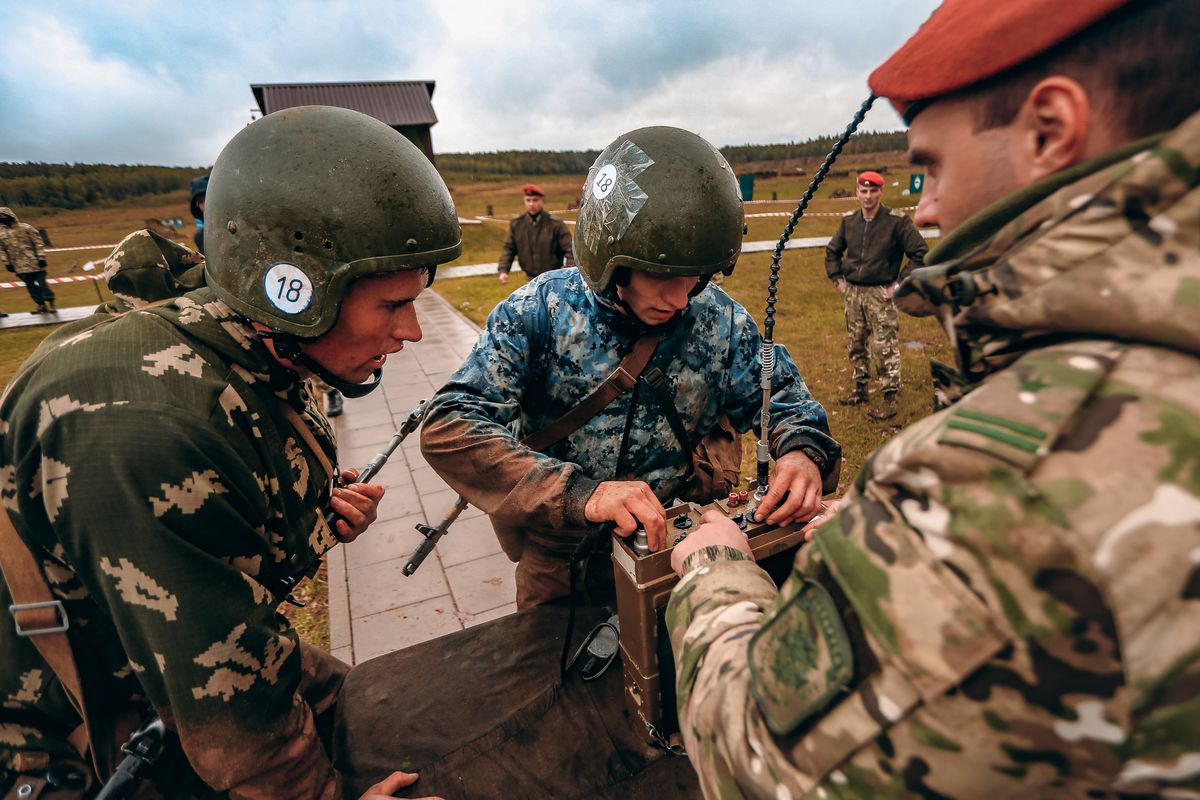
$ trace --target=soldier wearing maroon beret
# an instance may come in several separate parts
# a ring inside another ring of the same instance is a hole
[[[871,363],[874,359],[884,403],[868,412],[872,418],[886,420],[898,415],[897,396],[900,386],[899,324],[892,296],[896,281],[921,264],[928,248],[913,222],[904,212],[881,204],[883,177],[876,171],[864,171],[856,178],[856,195],[861,209],[843,218],[826,248],[826,273],[843,298],[854,389],[838,402],[843,405],[859,405],[867,402]],[[902,272],[901,263],[906,255],[910,261]]]
[[[514,258],[518,261],[522,270],[531,278],[544,272],[556,269],[575,266],[571,233],[566,223],[544,210],[545,191],[536,184],[525,184],[522,188],[527,212],[512,219],[498,265],[500,284],[507,283]]]
[[[894,293],[900,310],[941,319],[957,352],[957,368],[938,368],[945,408],[903,431],[871,456],[835,516],[817,521],[781,591],[749,558],[744,534],[717,514],[675,547],[672,562],[682,577],[666,611],[677,664],[679,720],[687,748],[708,797],[1066,798],[1200,797],[1200,250],[1200,11],[1195,0],[1009,0],[947,0],[907,43],[870,76],[870,85],[908,120],[911,157],[928,172],[916,222],[941,227],[942,240]]]

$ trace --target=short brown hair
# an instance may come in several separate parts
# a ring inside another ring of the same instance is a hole
[[[1044,78],[1061,74],[1079,82],[1112,126],[1131,140],[1174,128],[1200,107],[1200,17],[1194,0],[1138,0],[1037,57],[962,91],[961,96],[979,99],[975,132],[1006,126],[1013,121],[1032,89]]]

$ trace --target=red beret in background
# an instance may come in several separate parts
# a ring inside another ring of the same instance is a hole
[[[864,171],[857,176],[857,183],[861,185],[872,185],[878,187],[882,187],[884,183],[882,176],[878,172],[872,171]]]
[[[889,99],[898,112],[908,121],[926,104],[915,102],[932,99],[970,86],[1029,60],[1076,34],[1133,0],[945,0],[911,38],[869,76],[868,84],[875,95]]]
[[[538,196],[543,197],[545,196],[545,192],[540,186],[532,184],[525,184],[522,188],[525,196]]]

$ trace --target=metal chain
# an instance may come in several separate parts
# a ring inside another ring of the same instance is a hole
[[[758,496],[766,495],[769,477],[769,450],[768,446],[772,379],[774,368],[774,344],[773,333],[781,257],[787,243],[812,198],[849,139],[861,123],[877,97],[872,93],[862,104],[821,165],[803,195],[785,228],[773,252],[765,313],[761,357],[762,364],[761,381],[763,392],[760,433],[756,449]]]

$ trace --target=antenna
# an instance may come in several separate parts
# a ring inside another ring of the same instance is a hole
[[[761,384],[763,393],[761,417],[760,434],[756,449],[757,471],[757,488],[755,494],[760,501],[768,491],[769,473],[769,427],[775,352],[775,345],[773,337],[775,309],[781,257],[786,244],[816,191],[847,142],[862,122],[877,97],[872,93],[862,104],[825,159],[811,181],[773,251],[761,351]]]

